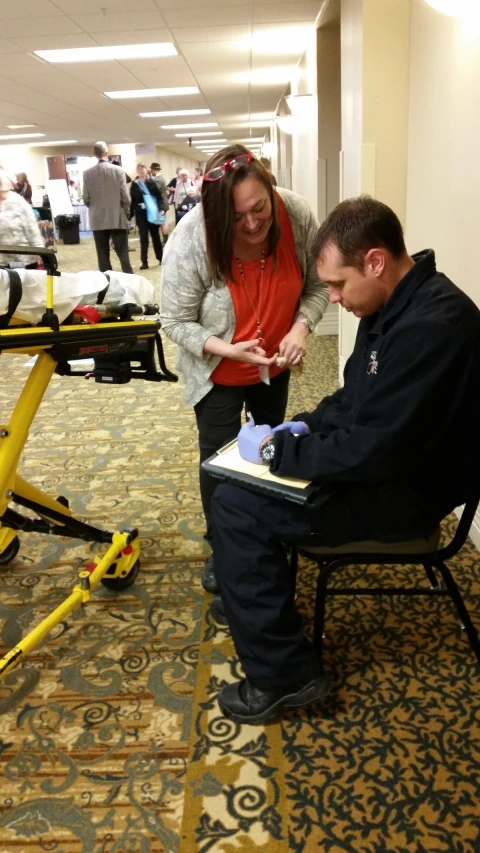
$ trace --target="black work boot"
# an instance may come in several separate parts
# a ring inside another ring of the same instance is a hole
[[[215,594],[218,592],[218,588],[214,570],[214,556],[212,552],[207,559],[202,570],[201,578],[201,582],[204,589],[209,592]]]
[[[262,724],[275,718],[284,710],[302,708],[327,696],[330,689],[329,678],[324,674],[314,674],[308,682],[290,684],[273,689],[262,689],[252,686],[246,678],[226,686],[221,690],[218,696],[218,703],[225,716],[240,723],[249,724]]]

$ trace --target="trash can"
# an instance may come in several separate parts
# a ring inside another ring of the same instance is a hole
[[[59,231],[59,237],[63,242],[65,244],[76,244],[80,243],[79,225],[80,221],[80,216],[77,214],[64,214],[55,217],[55,224]]]

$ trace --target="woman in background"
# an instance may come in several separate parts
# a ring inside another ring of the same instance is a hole
[[[32,205],[32,188],[28,180],[26,173],[22,172],[16,174],[16,179],[17,183],[14,187],[15,192],[22,196],[28,204]]]
[[[0,244],[5,245],[19,246],[23,245],[32,247],[36,246],[44,248],[45,244],[41,234],[31,206],[17,192],[13,192],[12,182],[5,172],[0,169]],[[37,263],[32,256],[17,254],[1,254],[0,261],[3,265],[14,263],[20,264],[28,268],[37,268]]]
[[[165,215],[162,202],[162,195],[156,181],[148,176],[148,172],[145,164],[139,163],[137,167],[137,178],[132,182],[130,191],[131,201],[130,219],[134,216],[139,231],[141,254],[141,270],[148,268],[148,256],[149,234],[151,238],[156,258],[161,265],[163,252],[162,243],[159,233],[160,223],[160,217]]]

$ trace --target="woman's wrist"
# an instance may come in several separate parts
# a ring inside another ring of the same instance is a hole
[[[303,334],[306,339],[312,330],[310,321],[305,318],[297,318],[294,323],[292,327],[291,331],[297,331]]]

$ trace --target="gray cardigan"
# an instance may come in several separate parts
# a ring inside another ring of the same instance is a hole
[[[214,387],[210,377],[221,360],[221,356],[203,353],[204,342],[213,334],[229,344],[232,340],[236,322],[233,302],[226,282],[215,283],[208,277],[206,243],[202,206],[198,205],[181,220],[168,240],[163,259],[161,283],[161,324],[166,336],[178,345],[177,368],[185,381],[185,399],[188,405],[193,407]],[[303,288],[299,309],[315,326],[322,317],[328,303],[328,289],[318,278],[316,265],[311,253],[311,246],[319,226],[316,218],[303,198],[285,189],[276,189],[285,204],[293,230],[296,253],[303,279]]]

